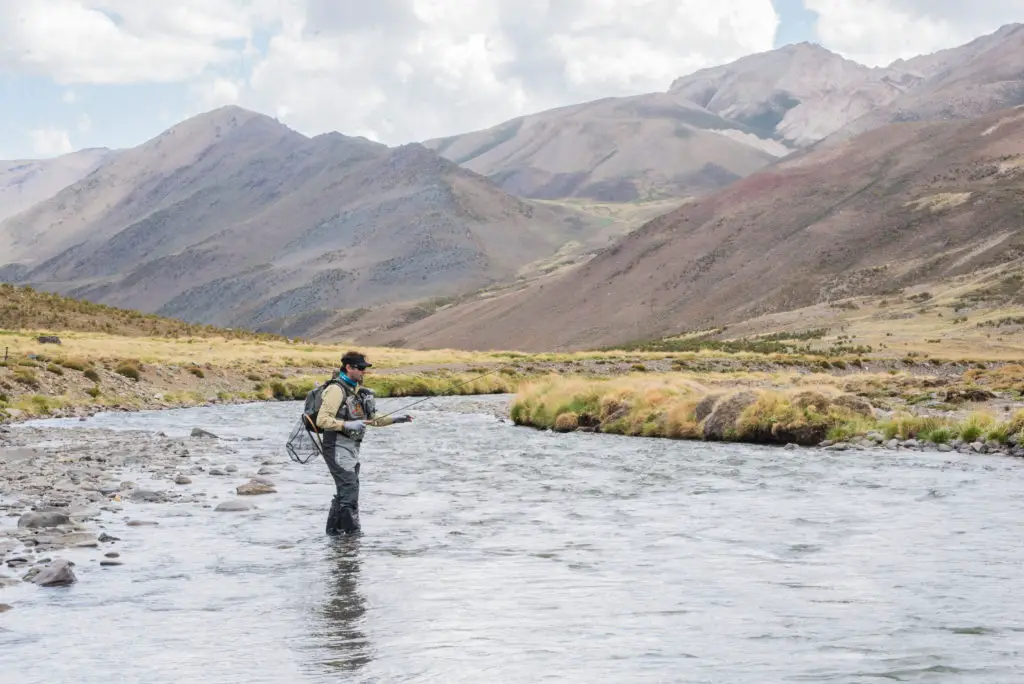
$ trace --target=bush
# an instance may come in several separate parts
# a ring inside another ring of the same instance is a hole
[[[116,367],[115,372],[123,376],[136,381],[139,381],[141,374],[140,368],[135,364],[131,362],[123,362]]]

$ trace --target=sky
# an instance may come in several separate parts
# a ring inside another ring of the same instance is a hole
[[[1012,22],[1024,22],[1024,0],[691,0],[76,0],[0,0],[0,159],[43,158],[91,147],[123,148],[138,145],[185,118],[232,103],[267,114],[309,136],[333,130],[394,145],[485,128],[520,115],[593,99],[665,90],[676,77],[790,43],[811,41],[870,67],[958,45]]]

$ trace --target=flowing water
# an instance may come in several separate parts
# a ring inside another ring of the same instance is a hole
[[[0,678],[5,682],[245,682],[728,682],[1024,682],[1024,462],[1007,457],[910,452],[798,450],[533,431],[466,408],[476,399],[444,398],[422,404],[413,423],[370,432],[363,449],[361,506],[364,536],[357,540],[328,540],[322,530],[333,486],[322,461],[300,466],[288,461],[282,445],[299,409],[292,402],[97,416],[86,422],[47,421],[56,427],[98,426],[186,435],[196,425],[225,437],[257,438],[232,442],[238,464],[250,467],[254,456],[279,460],[276,494],[253,497],[258,510],[230,514],[191,504],[153,504],[134,516],[160,521],[158,527],[124,527],[124,515],[110,515],[126,565],[108,570],[82,563],[78,583],[66,588],[13,587],[0,593],[15,609],[0,616]],[[207,478],[195,484],[225,497],[239,481]],[[400,405],[385,399],[382,412]]]

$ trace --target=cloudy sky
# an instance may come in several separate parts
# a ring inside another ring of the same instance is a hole
[[[674,77],[788,43],[810,40],[867,65],[882,65],[897,59],[961,44],[1010,22],[1024,21],[1023,0],[645,0],[0,0],[0,159],[50,156],[87,147],[134,146],[187,117],[230,102],[266,113],[308,135],[333,130],[395,144],[487,127],[521,114],[600,97],[665,90]]]

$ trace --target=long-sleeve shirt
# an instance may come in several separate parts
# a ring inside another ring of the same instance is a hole
[[[345,391],[339,386],[333,383],[325,389],[322,396],[322,403],[316,419],[317,426],[323,430],[342,431],[345,419],[336,418],[345,396]],[[366,424],[376,427],[384,427],[392,424],[394,420],[390,417],[366,419]],[[360,418],[352,415],[348,420],[355,420]]]

